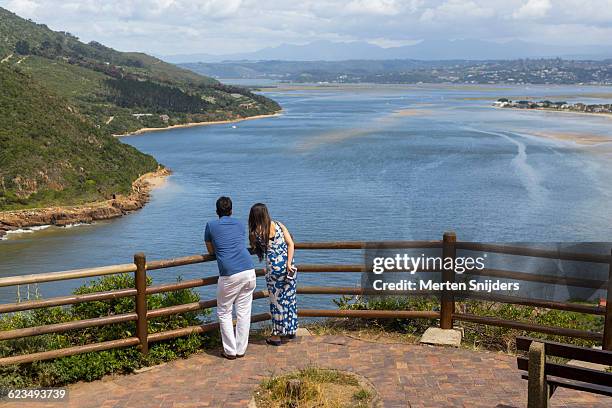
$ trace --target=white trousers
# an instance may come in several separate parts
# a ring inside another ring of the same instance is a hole
[[[229,276],[220,276],[218,281],[217,290],[217,312],[219,321],[223,347],[226,354],[232,356],[245,354],[247,348],[250,329],[251,317],[251,309],[253,297],[253,292],[256,286],[256,276],[254,268]],[[234,333],[232,317],[234,305],[236,310],[236,329]]]

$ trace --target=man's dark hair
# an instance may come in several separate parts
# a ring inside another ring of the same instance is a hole
[[[216,202],[216,212],[219,217],[228,216],[232,215],[232,202],[230,198],[225,196],[221,196]]]

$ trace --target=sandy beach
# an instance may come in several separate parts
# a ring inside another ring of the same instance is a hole
[[[159,128],[142,128],[133,132],[112,136],[119,137],[126,137],[138,135],[145,133],[151,132],[168,130],[180,128],[187,128],[200,126],[204,126],[224,124],[236,123],[244,121],[279,116],[282,114],[282,110],[273,114],[259,115],[249,117],[230,120],[219,121],[197,122],[188,123]]]

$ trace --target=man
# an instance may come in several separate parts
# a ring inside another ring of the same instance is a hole
[[[219,218],[207,223],[205,231],[205,242],[209,253],[216,255],[220,277],[217,286],[217,310],[223,346],[223,357],[231,360],[243,357],[247,349],[250,327],[252,298],[256,283],[256,276],[252,259],[246,247],[246,230],[243,223],[232,217],[232,200],[228,197],[220,197],[216,203],[216,212]],[[235,334],[232,321],[232,315],[234,305],[236,310],[237,323]]]

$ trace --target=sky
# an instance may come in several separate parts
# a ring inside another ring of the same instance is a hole
[[[47,25],[52,29],[71,32],[86,42],[94,40],[122,51],[143,51],[157,56],[195,53],[224,54],[253,51],[283,43],[303,44],[318,40],[345,41],[364,41],[384,47],[408,45],[429,39],[483,39],[498,42],[521,40],[547,44],[576,46],[609,43],[612,38],[612,0],[314,0],[82,0],[0,0],[0,5],[22,16]]]

